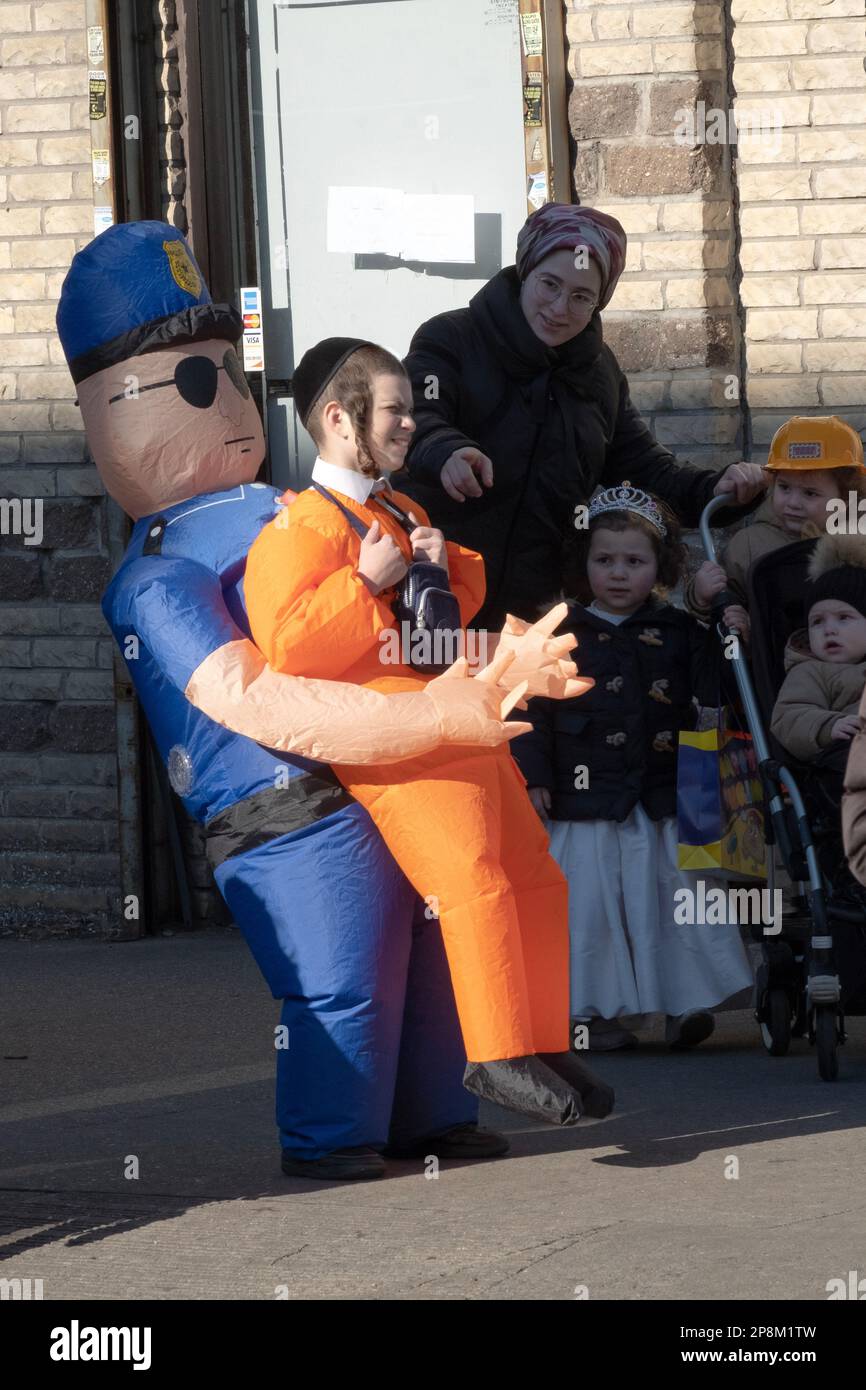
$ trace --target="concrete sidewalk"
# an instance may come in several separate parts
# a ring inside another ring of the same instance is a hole
[[[0,942],[0,1278],[42,1278],[46,1299],[275,1299],[573,1299],[585,1288],[590,1299],[825,1299],[827,1280],[866,1270],[866,1195],[860,1193],[866,1108],[866,1020],[851,1019],[837,1084],[820,1083],[813,1051],[801,1039],[786,1060],[766,1056],[748,1011],[720,1015],[715,1037],[695,1054],[668,1053],[657,1034],[637,1052],[602,1056],[596,1068],[617,1087],[618,1107],[611,1118],[558,1132],[488,1108],[481,1120],[511,1133],[511,1156],[487,1164],[443,1164],[438,1179],[425,1178],[423,1163],[393,1163],[388,1180],[361,1186],[320,1185],[281,1177],[273,1112],[273,1029],[279,1013],[240,937],[228,932],[111,945],[95,942]],[[139,1177],[126,1178],[131,1156],[138,1158]]]

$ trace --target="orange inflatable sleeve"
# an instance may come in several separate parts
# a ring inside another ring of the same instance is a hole
[[[461,618],[461,625],[465,628],[482,606],[486,592],[486,581],[483,557],[479,553],[465,548],[454,542],[446,541],[446,551],[451,589],[458,601]],[[393,499],[423,527],[431,527],[430,519],[426,511],[412,499],[396,491]]]
[[[374,596],[348,560],[345,543],[333,533],[319,531],[293,519],[287,525],[269,524],[255,541],[248,558],[245,585],[247,608],[253,638],[273,669],[290,675],[337,679],[377,644],[380,631],[393,625],[391,606]]]

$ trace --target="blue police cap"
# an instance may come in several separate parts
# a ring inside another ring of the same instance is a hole
[[[241,332],[240,315],[231,305],[214,305],[200,269],[183,235],[169,224],[154,220],[119,224],[104,231],[75,256],[63,284],[56,319],[59,336],[75,383],[121,360],[162,347],[217,337],[236,342]]]

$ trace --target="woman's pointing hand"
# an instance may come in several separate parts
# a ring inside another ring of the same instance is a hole
[[[452,453],[442,468],[440,476],[443,488],[453,500],[462,502],[468,497],[476,498],[483,495],[478,478],[486,489],[493,485],[493,462],[477,448],[466,447]]]

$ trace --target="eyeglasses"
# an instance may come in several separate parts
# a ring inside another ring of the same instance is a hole
[[[139,386],[131,393],[125,391],[110,398],[108,404],[127,399],[134,399],[137,394],[173,385],[183,400],[195,408],[206,409],[212,405],[216,397],[219,371],[224,371],[244,399],[248,399],[250,394],[248,385],[235,350],[230,347],[225,353],[220,366],[209,357],[202,355],[184,357],[178,361],[172,378]]]
[[[576,317],[594,311],[599,301],[590,291],[576,290],[567,295],[567,308],[569,313]],[[559,300],[561,294],[565,292],[563,287],[553,278],[545,274],[536,274],[534,282],[537,295],[543,303],[552,304]]]

